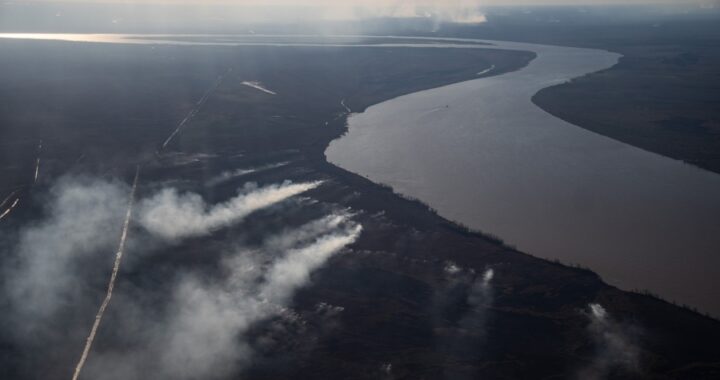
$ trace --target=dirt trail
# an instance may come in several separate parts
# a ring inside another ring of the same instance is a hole
[[[197,114],[213,92],[218,88],[224,79],[226,75],[232,71],[232,68],[229,68],[226,72],[219,76],[213,84],[196,103],[195,107],[190,111],[171,134],[164,142],[162,146],[163,151],[168,145],[187,123],[193,119]]]
[[[77,380],[79,377],[88,355],[91,349],[98,329],[103,317],[104,313],[108,306],[111,299],[125,247],[126,240],[130,223],[135,194],[139,179],[141,167],[137,167],[128,203],[128,206],[124,222],[118,249],[116,255],[112,273],[109,281],[106,295],[96,315],[95,320],[88,337],[83,351],[79,361],[75,369],[72,379]]]

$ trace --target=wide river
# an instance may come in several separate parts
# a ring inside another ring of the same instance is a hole
[[[491,43],[496,48],[536,52],[537,56],[526,68],[512,73],[478,79],[403,96],[378,104],[348,118],[349,133],[330,144],[326,152],[329,162],[392,187],[398,193],[422,200],[447,218],[497,236],[521,250],[537,256],[590,267],[610,283],[625,289],[645,289],[720,317],[720,176],[587,131],[554,117],[535,106],[530,99],[541,89],[613,66],[620,56],[606,51],[494,41],[381,37],[374,41],[367,36],[108,35],[94,34],[0,34],[0,38],[50,40],[99,43],[240,46],[311,46],[377,48],[489,48],[478,43]]]
[[[501,48],[524,50],[537,53],[537,58],[521,71],[465,82],[403,96],[372,106],[362,113],[351,115],[347,134],[331,143],[326,152],[329,162],[392,187],[396,192],[425,202],[446,218],[501,238],[509,244],[536,256],[589,267],[610,283],[625,289],[649,290],[666,298],[720,316],[720,179],[719,175],[592,133],[546,113],[531,102],[532,96],[542,89],[577,77],[613,66],[620,56],[604,51],[494,41]]]

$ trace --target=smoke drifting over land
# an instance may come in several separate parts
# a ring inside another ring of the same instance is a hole
[[[452,320],[455,328],[452,333],[438,335],[438,345],[443,351],[458,352],[470,352],[479,357],[485,350],[488,343],[487,335],[489,312],[495,301],[492,281],[495,276],[495,270],[491,268],[486,269],[481,273],[477,273],[474,269],[463,268],[452,262],[447,262],[443,269],[448,282],[443,292],[438,294],[435,307],[438,311],[441,320]],[[478,374],[462,373],[455,371],[449,371],[444,374],[443,378],[450,379],[478,378]],[[461,312],[457,313],[458,308]]]
[[[157,289],[145,287],[122,275],[97,338],[98,342],[89,353],[82,377],[102,380],[138,378],[177,379],[211,379],[228,375],[242,368],[253,355],[253,346],[243,335],[255,324],[270,318],[287,314],[289,303],[295,291],[309,282],[312,273],[358,238],[361,228],[347,211],[337,211],[298,227],[266,233],[260,244],[238,246],[241,236],[214,248],[222,258],[213,274],[182,264],[173,270],[174,276]],[[10,304],[2,334],[16,335],[16,342],[37,357],[68,347],[80,347],[89,328],[86,324],[97,309],[98,296],[107,280],[127,209],[129,186],[121,183],[85,178],[65,178],[53,187],[47,201],[46,214],[40,221],[21,228],[17,243],[10,252],[17,260],[4,271],[3,291]],[[220,204],[208,205],[198,194],[180,194],[174,189],[165,189],[138,202],[139,223],[149,234],[129,234],[132,242],[128,255],[149,258],[157,247],[152,236],[175,242],[210,233],[215,229],[237,222],[254,211],[270,206],[318,186],[321,182],[285,183],[257,188],[254,184],[241,189],[238,196]],[[55,368],[73,365],[68,358],[51,358],[47,369],[40,365],[30,377]],[[329,310],[317,309],[319,318],[325,318]],[[85,317],[67,319],[68,313]],[[63,355],[77,358],[79,352]]]
[[[78,281],[78,266],[94,263],[98,251],[106,251],[111,254],[119,236],[128,194],[126,185],[84,178],[66,178],[52,188],[46,209],[47,217],[36,224],[29,225],[20,232],[19,242],[15,250],[16,262],[5,269],[3,286],[8,293],[13,315],[17,317],[18,331],[23,335],[34,329],[53,317],[58,309],[79,302],[84,293]],[[101,263],[111,265],[111,261],[100,260]]]
[[[168,240],[177,240],[185,237],[206,235],[216,229],[238,221],[253,212],[309,190],[316,188],[322,182],[316,182],[293,184],[288,182],[280,185],[273,185],[258,189],[251,185],[245,187],[238,196],[223,203],[211,207],[206,204],[200,195],[192,193],[180,194],[174,189],[165,189],[149,199],[143,201],[140,206],[140,223],[150,232]]]
[[[460,327],[473,334],[484,336],[485,332],[487,316],[487,308],[492,305],[493,299],[493,292],[491,282],[494,276],[494,269],[486,269],[481,276],[474,281],[470,287],[466,301],[469,308],[468,312],[462,318],[459,323]]]
[[[233,179],[249,174],[260,172],[267,170],[278,168],[284,166],[288,164],[288,162],[281,162],[279,163],[266,165],[253,168],[230,170],[232,171],[225,171],[218,175],[212,178],[207,181],[206,185],[212,187],[226,182]]]
[[[334,218],[326,218],[299,228],[303,231],[312,231],[319,236],[310,243],[303,244],[301,240],[281,235],[270,241],[283,241],[294,247],[273,260],[268,253],[276,247],[242,248],[228,254],[222,264],[222,277],[211,278],[188,272],[176,281],[170,303],[165,313],[155,320],[138,321],[148,333],[138,344],[139,350],[118,352],[103,352],[96,357],[95,364],[88,365],[88,372],[94,379],[137,378],[140,373],[153,373],[156,379],[211,379],[226,376],[246,364],[253,355],[253,348],[242,336],[253,324],[284,312],[294,291],[307,283],[310,274],[324,264],[329,258],[357,239],[361,230],[360,226],[347,222],[341,226],[334,222]],[[120,309],[137,310],[143,307],[126,298],[125,303],[134,303],[128,307],[122,305]],[[293,236],[307,236],[300,233]],[[133,319],[123,318],[127,322]]]
[[[589,305],[587,315],[590,320],[588,331],[595,345],[596,354],[590,365],[582,369],[578,375],[578,379],[584,379],[591,380],[608,378],[612,371],[623,371],[636,372],[640,371],[639,362],[639,350],[632,340],[634,334],[631,328],[613,320],[605,308],[601,304],[594,303]]]

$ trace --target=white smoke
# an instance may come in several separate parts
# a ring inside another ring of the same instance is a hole
[[[176,240],[187,237],[206,235],[217,229],[239,221],[251,213],[317,187],[323,182],[313,182],[294,184],[286,182],[280,185],[273,185],[257,189],[252,185],[246,186],[239,195],[225,202],[211,207],[204,201],[200,195],[193,193],[180,194],[176,189],[164,189],[151,198],[141,202],[139,214],[141,224],[150,232],[168,240]]]
[[[290,162],[279,162],[281,163],[271,164],[253,168],[229,170],[230,171],[225,171],[218,175],[208,180],[206,184],[211,187],[221,184],[236,178],[244,176],[250,174],[264,171],[281,167],[286,165]]]
[[[463,270],[453,262],[449,261],[445,264],[444,270],[447,274],[451,275],[455,275]]]
[[[484,325],[485,319],[485,310],[492,302],[492,296],[493,298],[491,282],[494,276],[494,269],[488,268],[479,279],[476,280],[471,287],[467,299],[467,303],[472,308],[470,313],[465,319],[474,326],[480,326]]]
[[[254,169],[235,169],[237,170],[225,171],[218,175],[209,179],[206,183],[207,186],[213,187],[226,182],[233,179],[249,174],[255,173],[258,170]]]
[[[356,240],[362,228],[351,221],[349,211],[340,211],[265,239],[257,248],[236,249],[220,262],[220,275],[210,276],[176,270],[177,278],[157,292],[143,285],[136,289],[132,280],[127,280],[116,291],[102,330],[122,333],[120,348],[110,348],[106,345],[92,347],[82,377],[105,380],[112,379],[146,378],[148,373],[159,379],[211,379],[228,373],[247,363],[254,351],[242,336],[253,324],[272,317],[289,315],[288,305],[295,291],[309,281],[312,274],[332,256]],[[75,353],[48,355],[51,351],[81,343],[87,331],[87,321],[96,310],[101,287],[106,285],[127,210],[129,187],[124,184],[85,178],[67,178],[54,185],[48,200],[44,219],[20,230],[12,257],[17,258],[3,269],[3,284],[10,308],[4,315],[5,332],[17,334],[17,342],[48,364],[38,368],[39,373],[75,359]],[[319,186],[321,182],[293,184],[285,183],[264,187],[250,186],[242,189],[238,196],[218,205],[209,206],[197,195],[165,190],[140,202],[140,222],[151,232],[167,239],[174,239],[206,233],[241,219],[249,213]],[[342,308],[323,305],[317,313],[332,315],[341,312]],[[133,254],[146,244],[138,240],[133,245]]]
[[[588,307],[587,315],[590,320],[588,331],[594,343],[596,352],[591,364],[579,371],[578,379],[594,380],[607,378],[614,371],[620,371],[635,372],[639,371],[639,349],[632,341],[632,333],[629,328],[613,320],[605,308],[597,303],[590,303]]]
[[[490,283],[494,276],[494,270],[490,268],[484,272],[483,277],[482,286],[486,288],[490,287]]]
[[[427,18],[444,22],[469,23],[481,23],[487,21],[481,9],[482,2],[478,0],[405,0],[393,1],[355,0],[327,6],[328,18],[345,18],[349,19],[358,18]]]
[[[328,318],[336,316],[344,311],[344,307],[340,306],[336,306],[325,302],[317,303],[315,310],[317,314],[324,318]]]
[[[72,379],[77,380],[81,374],[88,355],[93,346],[96,335],[111,299],[122,261],[126,245],[130,223],[132,218],[133,204],[141,172],[141,168],[138,164],[129,197],[129,203],[126,211],[118,247],[116,254],[112,272],[109,280],[106,295],[97,312],[95,318],[93,325],[87,338],[86,343],[73,375]]]
[[[19,320],[21,326],[30,328],[52,318],[59,308],[76,303],[82,294],[83,282],[78,276],[78,266],[92,263],[93,258],[107,257],[100,262],[107,265],[97,269],[96,273],[103,273],[110,269],[122,226],[122,220],[127,203],[128,192],[126,185],[91,179],[65,178],[52,188],[49,203],[45,210],[47,216],[37,224],[29,226],[21,230],[19,242],[15,250],[17,261],[4,272],[5,287],[8,291],[13,313]]]
[[[472,269],[459,267],[456,263],[448,262],[444,269],[445,274],[449,281],[448,285],[444,292],[439,294],[436,302],[441,315],[441,324],[447,323],[449,315],[456,319],[453,334],[439,334],[438,339],[439,350],[451,352],[472,352],[478,354],[484,350],[487,332],[488,312],[494,301],[492,281],[496,273],[492,268],[488,268],[480,275]],[[453,313],[460,305],[464,310],[462,314],[458,316]],[[459,378],[457,373],[452,374],[448,373],[443,378]],[[453,311],[448,315],[446,311]]]
[[[345,246],[353,242],[359,235],[361,231],[361,226],[355,226],[341,234],[331,234],[322,237],[310,246],[290,251],[286,257],[275,263],[266,276],[267,285],[260,291],[260,297],[272,303],[285,303],[297,286],[304,283],[308,280],[311,271],[317,268],[333,254]]]
[[[313,221],[294,229],[288,229],[279,234],[273,236],[267,239],[263,244],[265,251],[276,252],[281,252],[299,244],[309,242],[315,239],[320,235],[340,227],[343,223],[347,223],[351,215],[346,212],[337,212],[317,220]]]
[[[210,278],[196,274],[181,276],[171,297],[171,305],[164,316],[144,329],[152,332],[140,346],[140,352],[102,352],[91,358],[86,370],[90,378],[105,380],[152,374],[153,379],[212,379],[227,376],[248,363],[254,351],[242,336],[255,323],[269,318],[288,314],[287,306],[294,292],[308,282],[311,273],[319,268],[332,256],[357,239],[362,228],[343,217],[330,216],[303,226],[290,234],[269,239],[270,246],[263,245],[257,249],[239,249],[222,261],[222,276]],[[275,259],[269,253],[280,247],[290,247]],[[322,306],[323,311],[340,312],[341,308]]]

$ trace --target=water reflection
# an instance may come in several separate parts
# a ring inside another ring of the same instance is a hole
[[[526,68],[514,73],[471,81],[404,96],[375,106],[350,118],[348,134],[332,143],[326,151],[329,162],[393,187],[397,192],[425,201],[445,217],[498,236],[522,250],[543,257],[587,266],[601,274],[606,281],[627,289],[648,289],[669,299],[696,306],[720,316],[720,292],[716,286],[720,271],[720,176],[598,135],[557,119],[533,105],[530,98],[542,88],[612,66],[619,56],[603,51],[500,42],[499,47],[535,51],[539,56]]]

